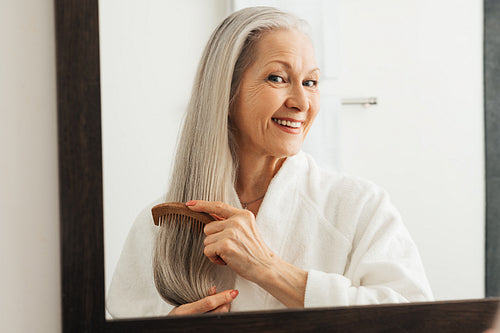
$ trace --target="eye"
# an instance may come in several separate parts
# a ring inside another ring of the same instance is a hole
[[[283,83],[284,81],[283,77],[276,75],[269,75],[267,79],[272,82],[277,83]]]
[[[303,85],[307,87],[316,87],[318,85],[318,81],[314,80],[308,80],[303,82]]]

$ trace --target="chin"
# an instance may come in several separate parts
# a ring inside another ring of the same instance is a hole
[[[301,151],[301,145],[297,145],[299,146],[289,147],[285,149],[281,149],[276,155],[282,157],[289,157],[293,156],[297,154]]]

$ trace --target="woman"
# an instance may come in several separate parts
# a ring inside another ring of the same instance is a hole
[[[172,179],[166,201],[183,201],[192,210],[216,215],[219,220],[206,225],[204,231],[206,235],[204,252],[208,259],[221,267],[220,274],[234,277],[223,290],[212,290],[210,295],[198,301],[174,308],[161,300],[155,289],[151,271],[151,245],[155,230],[148,207],[138,218],[130,232],[112,281],[107,304],[109,313],[115,317],[154,316],[214,312],[349,305],[432,300],[432,296],[417,250],[395,209],[384,191],[370,182],[319,169],[310,156],[300,151],[302,143],[319,110],[319,70],[316,64],[312,45],[301,20],[272,8],[258,7],[245,9],[232,14],[219,25],[210,38],[201,60],[177,153]]]

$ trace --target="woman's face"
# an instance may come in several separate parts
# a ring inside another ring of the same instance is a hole
[[[279,30],[266,33],[256,44],[256,55],[254,61],[243,74],[231,119],[235,127],[235,138],[238,145],[240,154],[265,155],[279,158],[293,155],[299,152],[304,139],[311,125],[319,110],[320,97],[318,88],[319,70],[316,64],[313,48],[309,39],[304,34],[297,30]]]

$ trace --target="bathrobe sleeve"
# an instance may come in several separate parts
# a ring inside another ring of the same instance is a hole
[[[344,229],[347,237],[351,239],[352,243],[343,275],[314,269],[309,269],[305,295],[305,307],[341,306],[371,304],[428,301],[434,299],[427,281],[418,251],[402,221],[399,213],[392,205],[386,192],[374,185],[368,184],[368,186],[349,185],[345,199],[335,206],[335,216],[340,222],[339,228]],[[334,254],[324,253],[325,258],[335,258]],[[334,246],[331,251],[336,251]]]
[[[155,317],[166,316],[174,307],[162,300],[157,291],[154,284],[152,265],[152,249],[155,232],[155,228],[149,207],[140,213],[130,231],[123,247],[121,255],[114,273],[112,279],[106,302],[106,309],[112,318]]]

